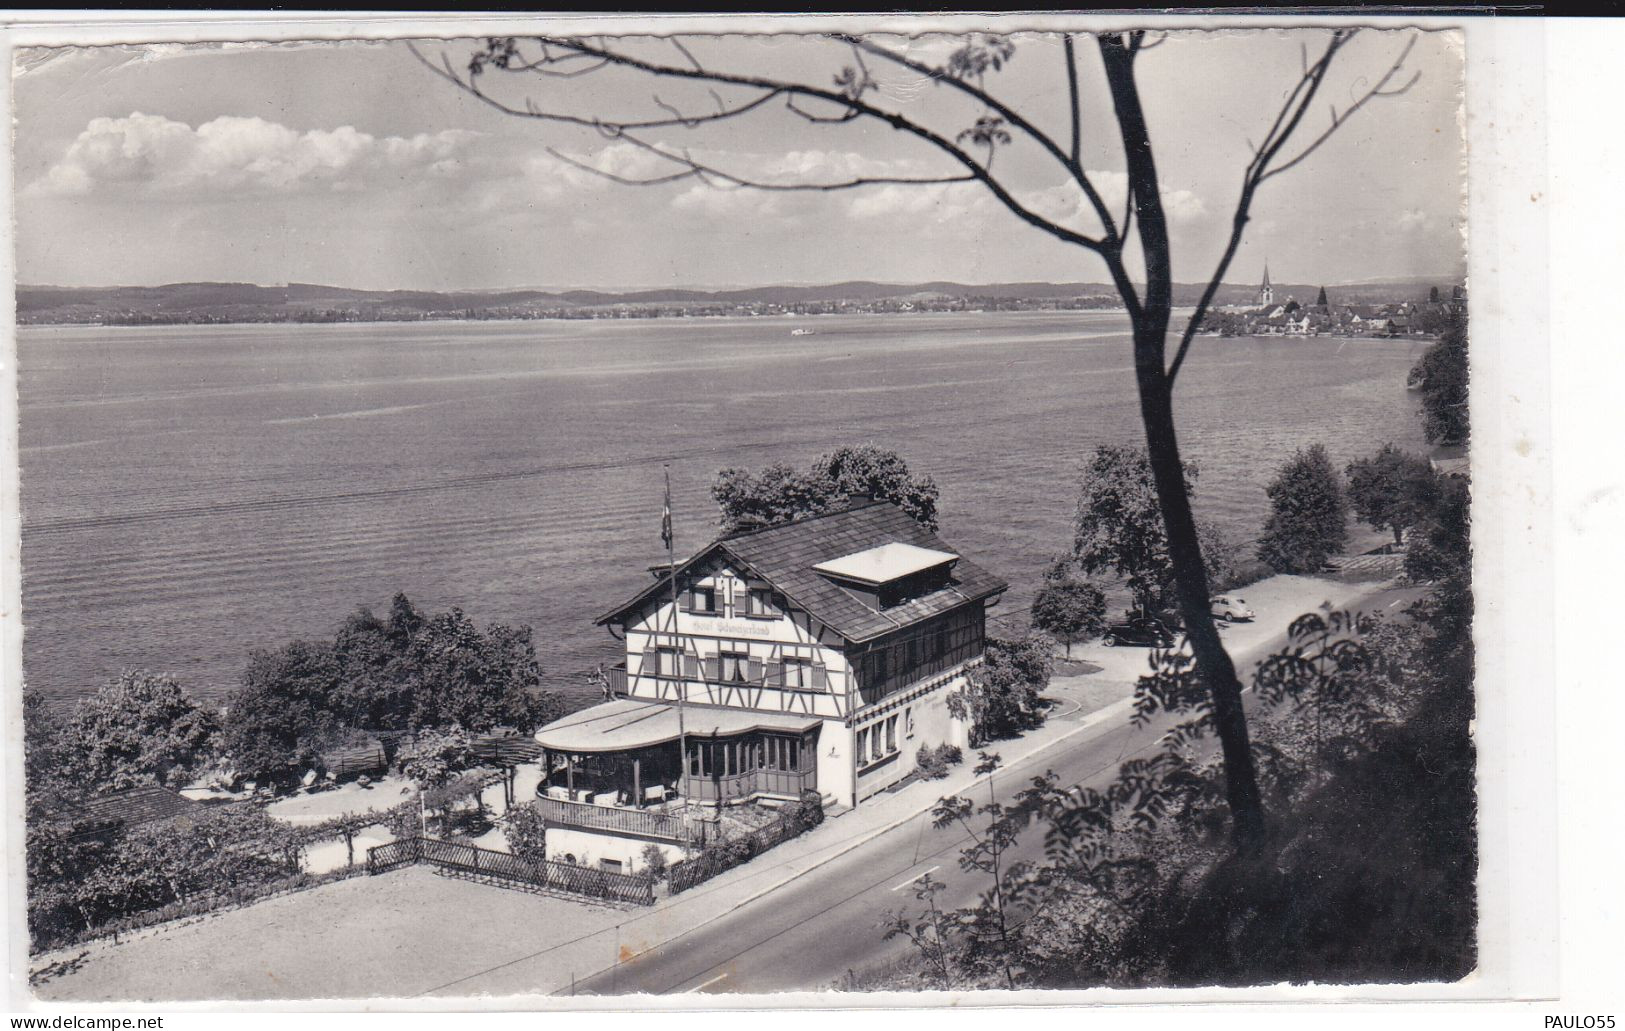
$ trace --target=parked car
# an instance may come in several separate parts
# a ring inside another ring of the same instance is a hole
[[[1183,631],[1184,627],[1182,618],[1177,611],[1171,608],[1155,609],[1146,609],[1134,608],[1126,611],[1122,622],[1126,623],[1141,619],[1148,619],[1162,623],[1169,630],[1177,634]]]
[[[1212,617],[1233,622],[1238,621],[1250,621],[1255,618],[1255,614],[1246,604],[1245,599],[1237,596],[1220,595],[1211,599],[1210,604]]]
[[[1175,636],[1163,622],[1157,619],[1145,617],[1133,617],[1124,622],[1109,625],[1104,633],[1103,642],[1106,646],[1129,645],[1138,645],[1154,647],[1171,647],[1175,641]]]

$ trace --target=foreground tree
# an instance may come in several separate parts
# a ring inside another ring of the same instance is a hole
[[[116,790],[151,782],[179,788],[216,757],[219,729],[214,717],[190,699],[172,676],[127,671],[93,695],[78,701],[57,739],[56,757],[66,778],[81,789],[92,791]]]
[[[1347,541],[1347,506],[1338,475],[1322,445],[1316,444],[1307,449],[1300,449],[1283,467],[1267,489],[1273,509],[1258,544],[1258,558],[1280,573],[1318,573],[1331,556],[1338,553]]]
[[[938,489],[931,477],[915,477],[898,453],[870,444],[841,447],[818,458],[804,472],[779,462],[754,475],[745,469],[730,468],[720,471],[711,491],[721,510],[721,522],[725,534],[771,526],[837,509],[853,498],[872,497],[893,502],[928,529],[936,530]]]
[[[1385,444],[1374,456],[1353,461],[1346,468],[1348,500],[1361,519],[1374,527],[1391,529],[1396,545],[1402,544],[1404,530],[1418,524],[1430,514],[1434,506],[1437,487],[1431,465],[1427,460],[1400,450],[1392,444]]]
[[[644,185],[688,180],[721,188],[830,191],[869,185],[978,183],[1023,223],[1102,261],[1130,318],[1140,411],[1180,609],[1198,667],[1213,696],[1236,834],[1243,845],[1261,838],[1263,816],[1236,671],[1208,611],[1209,588],[1176,432],[1172,391],[1199,327],[1239,246],[1257,193],[1267,181],[1304,162],[1355,113],[1374,99],[1403,92],[1411,83],[1399,81],[1410,43],[1382,73],[1367,77],[1333,104],[1326,126],[1293,144],[1319,103],[1329,71],[1354,32],[1338,28],[1317,56],[1304,55],[1301,73],[1272,117],[1267,111],[1243,173],[1223,252],[1168,356],[1172,301],[1172,255],[1161,183],[1135,66],[1140,57],[1165,39],[1141,30],[1060,37],[1059,69],[1066,85],[1048,94],[1065,100],[1055,111],[1027,114],[1001,99],[987,83],[1016,55],[1016,42],[1004,36],[970,36],[939,65],[912,58],[897,41],[840,33],[823,38],[845,52],[840,70],[822,83],[796,81],[778,66],[765,72],[718,67],[701,37],[629,40],[599,37],[492,38],[464,61],[422,59],[427,68],[500,111],[546,124],[591,128],[664,166],[649,175],[628,175],[560,154],[561,159],[619,182]],[[694,147],[667,139],[779,111],[812,126],[836,127],[854,123],[892,128],[941,158],[945,170],[933,175],[866,173],[822,179],[771,179],[705,159]],[[1124,158],[1124,208],[1115,215],[1083,158],[1085,129],[1077,45],[1080,38],[1097,49]],[[1068,217],[1051,217],[1029,200],[1031,176],[1008,176],[994,161],[1000,150],[1020,145],[1058,172],[1099,226],[1079,230]],[[647,114],[612,114],[612,96],[579,89],[591,75],[620,84],[641,79],[694,93],[655,95]],[[503,97],[496,73],[545,95]],[[920,108],[907,106],[920,82],[940,87]],[[907,88],[885,90],[884,73],[897,76]],[[1040,124],[1062,126],[1056,135]]]
[[[1057,559],[1046,573],[1044,582],[1035,596],[1031,608],[1031,619],[1035,627],[1063,643],[1068,659],[1073,641],[1087,640],[1097,635],[1105,628],[1105,595],[1096,584],[1077,579],[1073,573],[1073,563]]]
[[[1470,435],[1468,400],[1469,361],[1466,318],[1455,314],[1439,339],[1425,351],[1411,375],[1422,383],[1422,412],[1425,436],[1430,443],[1455,445],[1467,443]]]

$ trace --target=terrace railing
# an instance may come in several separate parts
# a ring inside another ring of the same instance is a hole
[[[539,796],[534,803],[537,811],[548,825],[621,833],[678,842],[701,838],[700,821],[683,814],[641,809],[601,806]]]
[[[550,860],[536,860],[456,842],[418,837],[400,840],[369,849],[367,859],[368,873],[379,873],[421,861],[453,873],[507,886],[536,888],[579,896],[652,906],[654,881],[651,877],[586,867]]]

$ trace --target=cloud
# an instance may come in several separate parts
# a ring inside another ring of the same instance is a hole
[[[222,116],[194,127],[165,117],[136,112],[120,118],[94,118],[32,188],[35,192],[58,195],[84,195],[107,189],[133,189],[155,194],[281,194],[312,190],[353,191],[390,181],[455,178],[463,172],[474,133],[452,130],[405,137],[376,137],[349,126],[301,132],[257,117]]]

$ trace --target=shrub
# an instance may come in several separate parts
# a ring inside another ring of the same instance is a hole
[[[510,810],[504,822],[504,836],[510,850],[513,854],[522,858],[539,861],[546,859],[545,838],[545,821],[533,806],[523,805]]]
[[[640,854],[640,865],[642,872],[653,878],[657,881],[665,879],[669,871],[669,865],[664,851],[657,844],[649,843]]]
[[[960,763],[963,758],[961,750],[956,745],[946,744],[938,746],[922,745],[917,754],[917,766],[923,778],[930,780],[942,779],[946,777],[950,766]]]
[[[949,712],[957,718],[970,720],[972,744],[1013,736],[1042,722],[1042,707],[1039,693],[1048,685],[1054,662],[1053,642],[1041,634],[1032,634],[1007,640],[991,637],[987,640],[983,661],[971,668],[966,677],[965,688],[947,695]]]

